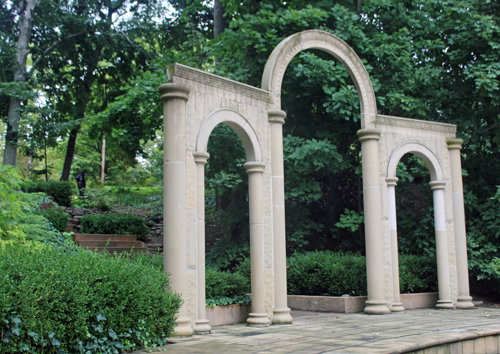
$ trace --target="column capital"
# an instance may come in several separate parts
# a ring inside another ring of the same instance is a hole
[[[357,131],[357,134],[361,142],[369,140],[379,140],[381,135],[381,131],[377,129],[373,129],[365,128],[366,129],[361,129]]]
[[[166,83],[159,86],[160,100],[165,101],[172,99],[182,99],[187,101],[189,96],[190,90],[187,86],[179,84],[173,83]]]
[[[201,164],[205,165],[206,164],[208,159],[210,156],[209,154],[205,152],[201,152],[195,151],[193,154],[194,160],[196,164]]]
[[[266,164],[261,162],[248,162],[244,164],[244,166],[248,174],[253,173],[263,173],[265,168]]]
[[[388,177],[386,178],[385,179],[385,180],[387,184],[387,186],[394,186],[394,187],[396,186],[399,179],[400,178],[394,177]]]
[[[286,114],[287,113],[281,110],[269,110],[268,113],[268,117],[269,123],[275,123],[283,125],[285,122]]]
[[[431,188],[431,190],[444,190],[446,186],[446,182],[444,181],[433,181],[428,183]]]
[[[449,138],[446,140],[448,147],[449,150],[456,149],[461,149],[463,144],[463,140],[462,139],[454,138]]]

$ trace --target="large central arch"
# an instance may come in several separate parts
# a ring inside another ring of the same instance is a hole
[[[280,110],[281,106],[280,99],[282,82],[286,69],[288,65],[295,55],[304,50],[311,49],[320,49],[330,54],[340,61],[345,67],[349,73],[356,87],[360,101],[361,115],[361,128],[374,128],[375,120],[377,113],[377,109],[374,91],[366,69],[357,55],[342,39],[328,32],[319,30],[308,30],[288,37],[279,44],[272,52],[266,64],[263,75],[261,84],[261,88],[270,92],[272,95],[273,104]]]
[[[365,234],[368,286],[368,300],[366,304],[365,312],[373,314],[385,314],[390,312],[384,293],[383,257],[380,205],[379,161],[378,142],[381,133],[375,127],[377,112],[374,90],[365,67],[351,47],[338,37],[326,31],[314,30],[309,30],[292,35],[281,42],[274,50],[267,61],[263,75],[261,88],[270,91],[272,108],[281,109],[281,87],[284,74],[288,65],[295,55],[306,49],[319,49],[329,53],[343,64],[349,73],[355,85],[360,101],[361,129],[358,133],[362,146],[363,191],[365,222]],[[273,203],[273,225],[285,225],[284,206],[283,164],[282,145],[283,136],[281,126],[284,122],[284,111],[283,120],[276,122],[270,118],[271,128],[271,143],[275,146],[272,150],[273,169],[272,173]],[[280,308],[286,308],[286,295],[279,294],[279,290],[286,283],[286,279],[280,279],[282,273],[286,273],[286,269],[277,272],[275,277],[276,301],[276,306]],[[286,235],[283,230],[275,229],[275,251],[280,255],[275,258],[282,259],[281,252],[285,252]],[[274,315],[278,318],[284,312],[281,310]],[[275,268],[280,269],[279,263],[275,262]],[[279,319],[275,323],[282,323]]]

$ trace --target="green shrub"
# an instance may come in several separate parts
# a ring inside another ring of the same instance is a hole
[[[409,293],[432,292],[437,291],[437,262],[435,257],[431,256],[399,255],[400,290],[401,293]]]
[[[45,242],[51,242],[59,237],[59,241],[64,242],[61,238],[63,235],[52,227],[43,216],[35,214],[35,211],[39,210],[40,206],[49,202],[48,198],[37,194],[29,194],[25,193],[20,190],[22,179],[18,173],[17,168],[10,166],[0,166],[0,248],[22,244],[38,247]]]
[[[330,251],[324,251],[320,252],[311,252],[303,254],[296,254],[288,258],[288,269],[287,273],[288,287],[288,293],[292,295],[309,295],[340,296],[344,294],[348,294],[354,296],[366,295],[367,290],[366,277],[366,262],[365,257],[359,255],[351,254],[334,253]]]
[[[48,209],[46,205],[42,205],[41,210],[37,214],[41,215],[51,222],[56,229],[61,232],[65,232],[69,219],[69,215],[61,211],[56,208],[49,208]]]
[[[95,234],[113,234],[136,235],[139,240],[145,239],[149,234],[149,230],[143,218],[142,217],[130,214],[89,214],[82,217],[81,222],[82,233]]]
[[[214,299],[224,297],[232,297],[238,295],[243,295],[250,292],[250,279],[243,276],[237,273],[231,273],[227,271],[221,271],[210,268],[206,268],[206,299]]]
[[[51,247],[41,250],[33,250],[23,247],[0,250],[0,329],[3,339],[0,343],[0,353],[16,353],[24,351],[46,353],[119,353],[144,347],[165,344],[174,327],[176,314],[181,304],[180,297],[165,290],[169,283],[164,273],[145,266],[133,258],[112,257],[91,252],[65,253]]]
[[[40,181],[36,182],[29,182],[25,188],[26,192],[31,193],[42,192],[50,196],[54,197],[55,202],[60,205],[67,206],[71,206],[71,197],[73,193],[73,189],[71,185],[68,181],[59,181],[61,182],[53,181]]]
[[[297,254],[287,259],[289,268],[287,272],[288,288],[288,294],[295,295],[339,296],[346,294],[353,296],[367,295],[366,270],[366,257],[354,254],[333,253],[329,251],[303,253]],[[433,292],[437,290],[437,270],[436,259],[431,256],[399,255],[400,293]],[[245,262],[241,265],[241,272],[247,272]]]
[[[220,297],[213,299],[206,299],[206,306],[214,307],[217,306],[224,306],[236,304],[247,304],[251,303],[251,296],[247,295],[234,295],[236,296],[228,297]]]

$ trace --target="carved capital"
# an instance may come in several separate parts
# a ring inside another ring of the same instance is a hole
[[[264,164],[266,163],[258,162],[248,162],[244,164],[244,166],[248,174],[253,173],[263,173],[266,165]]]
[[[281,110],[271,110],[269,111],[268,112],[268,117],[269,123],[275,123],[283,125],[285,122],[286,114],[287,113]]]
[[[210,156],[208,153],[204,152],[196,152],[198,151],[194,152],[193,153],[194,160],[196,164],[201,164],[205,165],[206,164],[208,159]]]
[[[182,99],[186,101],[188,100],[190,89],[184,85],[172,83],[168,83],[166,84],[162,84],[159,88],[160,97],[162,101],[166,101],[172,99]]]
[[[389,186],[394,186],[394,187],[396,186],[399,179],[400,178],[394,177],[389,177],[385,178],[385,179],[388,187]]]
[[[463,140],[462,139],[454,138],[450,138],[446,140],[447,142],[448,148],[449,150],[456,149],[461,149],[463,144]]]
[[[433,181],[429,183],[429,185],[431,188],[431,190],[444,190],[446,186],[446,182],[444,181]]]
[[[377,129],[362,129],[357,131],[357,134],[359,138],[360,142],[362,142],[370,140],[379,140],[381,135],[381,131]]]

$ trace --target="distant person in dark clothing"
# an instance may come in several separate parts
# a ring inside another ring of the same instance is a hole
[[[78,175],[75,178],[78,184],[79,194],[82,198],[84,195],[84,190],[86,186],[85,176],[87,172],[86,168],[85,170],[84,168],[81,173]]]

